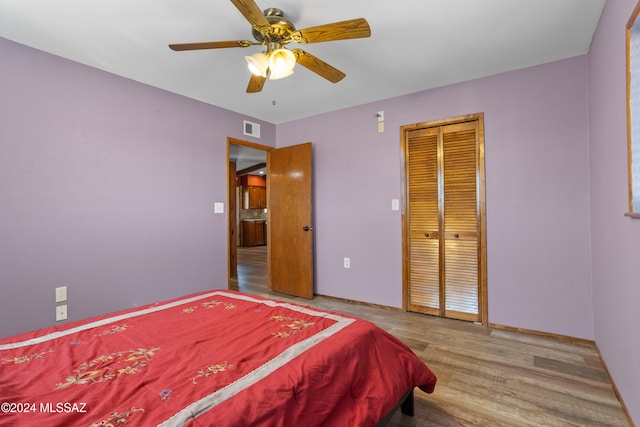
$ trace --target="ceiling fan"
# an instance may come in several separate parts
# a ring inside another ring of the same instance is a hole
[[[256,41],[243,40],[169,44],[170,48],[175,51],[246,47],[259,45],[266,46],[266,51],[244,57],[252,73],[246,92],[251,93],[261,92],[267,77],[272,80],[286,77],[292,74],[296,62],[333,83],[341,80],[347,75],[311,54],[299,48],[289,50],[284,46],[292,42],[304,44],[349,39],[370,37],[371,33],[368,22],[364,18],[360,18],[317,26],[300,30],[296,30],[294,25],[286,19],[282,11],[276,8],[269,8],[262,12],[253,0],[230,0],[253,27],[252,34]]]

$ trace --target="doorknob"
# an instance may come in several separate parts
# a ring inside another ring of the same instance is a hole
[[[313,229],[313,227],[305,226],[302,227],[303,231],[308,232],[308,231],[312,231]]]

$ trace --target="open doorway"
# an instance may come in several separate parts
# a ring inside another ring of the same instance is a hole
[[[275,148],[228,138],[227,150],[228,166],[228,205],[229,289],[248,290],[250,284],[254,293],[262,292],[270,296],[271,292],[312,299],[314,294],[312,180],[312,143],[309,142],[281,148]],[[243,186],[243,173],[256,172],[268,164],[264,191],[252,190],[251,185]],[[252,167],[239,162],[243,159],[250,157],[250,154],[267,155],[263,164],[262,158],[250,160],[255,163]],[[263,264],[256,266],[256,262],[263,259],[266,245],[266,279]],[[264,205],[251,203],[252,197],[263,201]],[[254,244],[247,244],[247,236],[252,236]],[[258,249],[245,250],[247,246]]]
[[[266,174],[267,152],[273,148],[232,138],[227,138],[228,171],[229,257],[229,289],[255,294],[268,294],[267,243],[268,226],[266,197],[268,181]]]

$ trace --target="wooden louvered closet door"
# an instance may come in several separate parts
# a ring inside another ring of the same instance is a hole
[[[402,127],[403,151],[405,162],[405,192],[406,208],[403,222],[404,236],[404,285],[405,305],[408,310],[448,317],[486,323],[486,274],[484,226],[484,165],[482,127],[482,114],[436,122]]]

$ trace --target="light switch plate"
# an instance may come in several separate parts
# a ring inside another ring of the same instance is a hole
[[[55,301],[56,303],[66,301],[67,299],[67,289],[66,285],[61,287],[56,287],[55,290]]]
[[[214,206],[214,213],[224,213],[224,203],[220,202],[216,202]]]
[[[392,199],[391,209],[394,211],[398,211],[399,209],[399,199]]]

